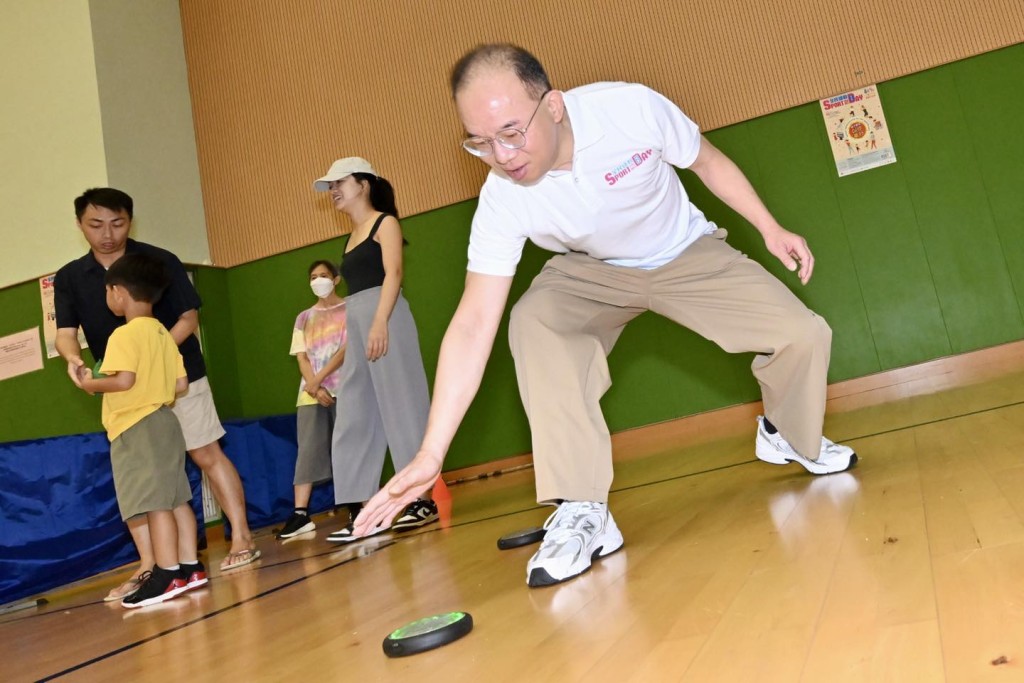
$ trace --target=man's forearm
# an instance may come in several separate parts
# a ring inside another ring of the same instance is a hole
[[[76,330],[75,335],[63,335],[58,333],[55,342],[55,348],[61,356],[65,360],[70,362],[73,358],[81,359],[82,349],[79,343]]]
[[[441,346],[430,412],[422,449],[437,454],[442,462],[458,428],[479,388],[489,355],[493,346],[496,330],[475,329],[468,325],[453,321],[445,335]]]
[[[763,235],[781,227],[765,205],[748,179],[742,171],[729,157],[705,140],[702,140],[701,152],[697,160],[690,168],[713,194],[748,221]]]
[[[176,345],[180,346],[187,338],[195,333],[198,328],[198,312],[193,309],[182,314],[174,325],[170,328],[169,332],[174,340]]]

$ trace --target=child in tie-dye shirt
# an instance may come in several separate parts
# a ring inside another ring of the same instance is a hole
[[[340,368],[344,359],[346,342],[346,316],[345,301],[334,292],[340,278],[336,265],[327,261],[316,261],[309,268],[310,287],[319,300],[315,305],[299,314],[295,322],[290,353],[297,358],[302,377],[297,404],[297,430],[298,452],[294,480],[295,510],[278,535],[281,540],[312,531],[316,528],[309,515],[308,506],[313,484],[332,478],[331,445],[336,413],[335,404]]]

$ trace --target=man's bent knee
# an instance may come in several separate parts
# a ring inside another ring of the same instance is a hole
[[[197,466],[204,470],[219,464],[221,460],[226,460],[226,457],[216,441],[210,444],[190,450],[189,454]]]
[[[787,320],[781,328],[787,332],[788,341],[784,346],[808,349],[831,349],[832,330],[823,318],[813,313],[809,315]]]
[[[510,315],[509,330],[509,337],[514,347],[517,340],[529,340],[537,330],[538,326],[546,327],[545,319],[551,311],[548,298],[545,292],[527,291],[512,308]]]

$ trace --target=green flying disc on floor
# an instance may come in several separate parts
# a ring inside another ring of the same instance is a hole
[[[464,612],[451,612],[417,620],[397,629],[383,640],[383,652],[389,657],[399,657],[415,654],[436,648],[450,643],[468,634],[473,628],[472,616]]]

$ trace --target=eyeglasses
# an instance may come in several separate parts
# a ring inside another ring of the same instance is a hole
[[[552,90],[546,90],[541,96],[537,106],[523,129],[511,127],[503,129],[497,132],[494,138],[480,137],[468,137],[462,143],[463,148],[472,155],[479,157],[484,157],[493,153],[493,143],[496,142],[506,149],[513,150],[521,149],[526,143],[526,132],[536,115],[545,97]]]

